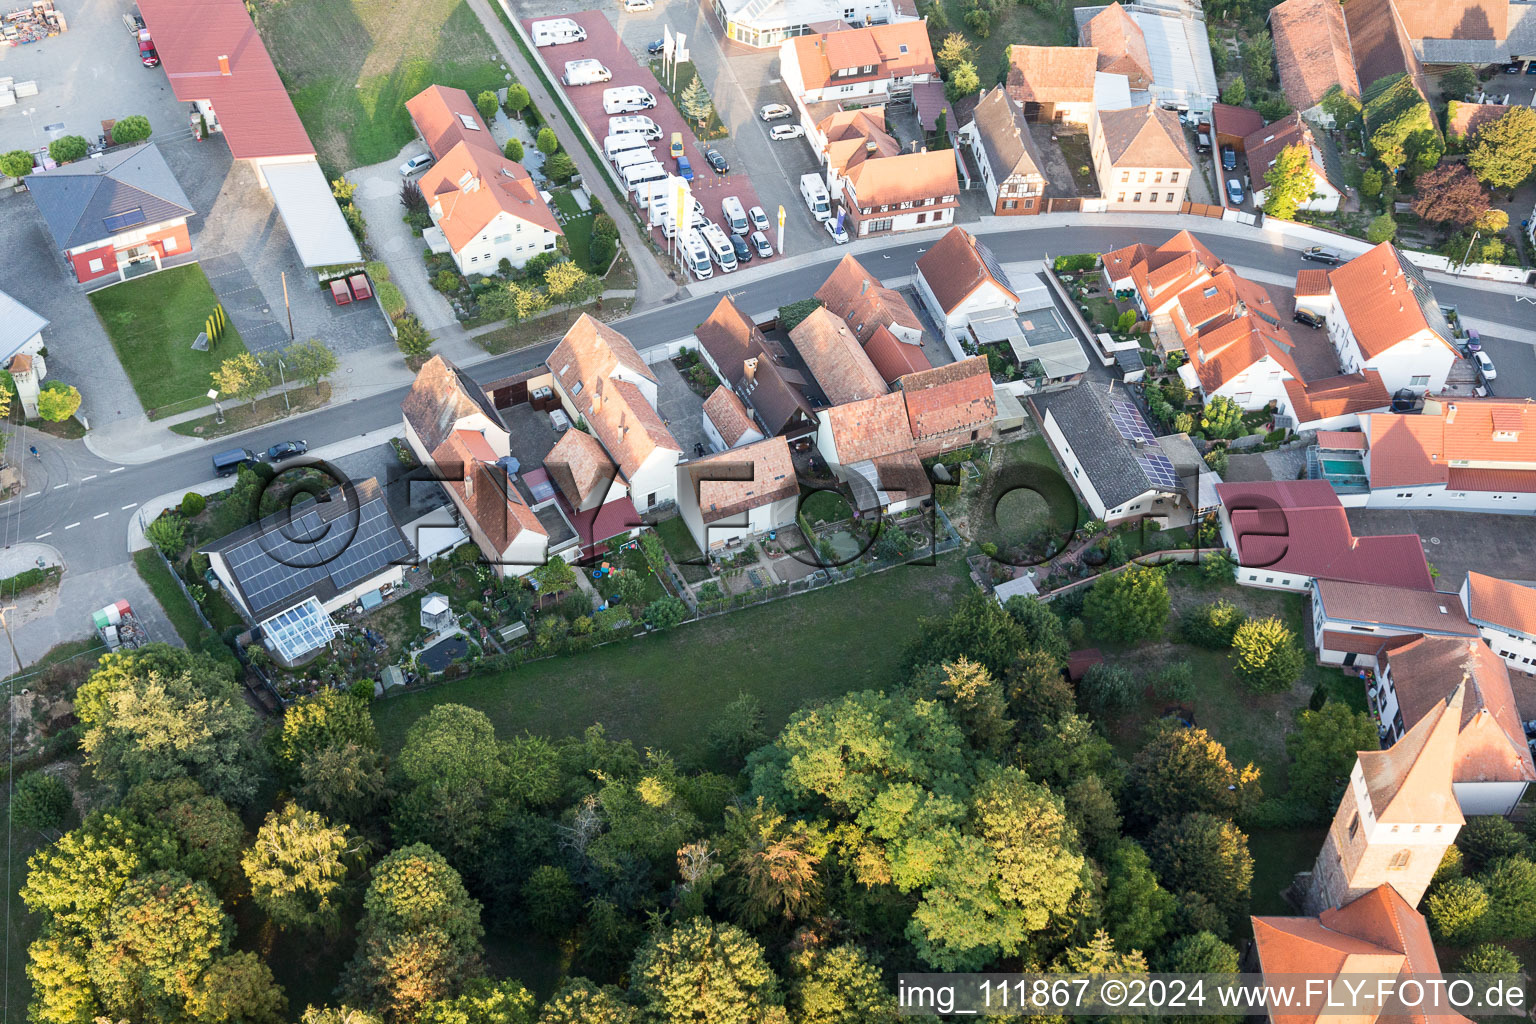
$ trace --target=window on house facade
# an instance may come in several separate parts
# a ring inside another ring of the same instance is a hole
[[[1032,209],[1035,204],[1035,198],[1026,198],[1024,201],[1024,209]]]
[[[1126,197],[1126,193],[1120,191],[1117,195],[1117,202],[1125,202]]]
[[[88,261],[88,268],[91,273],[99,273],[103,271],[104,267],[104,261],[100,258],[94,258]]]
[[[927,213],[918,213],[916,219],[916,223],[921,224],[925,223],[927,219]]]
[[[1008,199],[1003,202],[1003,208],[1011,210],[1017,208],[1018,204],[1017,200]]]
[[[1348,837],[1351,841],[1355,838],[1359,830],[1360,820],[1358,813],[1353,815],[1348,828]]]
[[[1176,184],[1179,182],[1180,172],[1178,171],[1172,171],[1170,178],[1170,183]]]
[[[1169,192],[1166,196],[1166,201],[1172,204],[1175,200],[1175,193]]]
[[[1145,183],[1147,171],[1140,171],[1137,175],[1137,183]]]
[[[874,232],[889,231],[893,226],[893,220],[888,218],[876,220],[869,222],[869,231]]]
[[[1430,375],[1413,375],[1410,380],[1410,386],[1428,386],[1430,379]]]
[[[1129,182],[1130,178],[1130,171],[1123,171],[1121,179],[1122,182]]]
[[[174,236],[166,236],[162,241],[162,245],[165,252],[175,252],[178,248],[178,239]]]
[[[1133,202],[1139,203],[1142,201],[1142,197],[1143,193],[1139,192],[1136,192],[1133,197]]]
[[[1409,865],[1411,861],[1411,850],[1402,850],[1393,855],[1388,864],[1388,870],[1405,870]]]
[[[499,245],[509,243],[512,238],[512,234],[508,233],[506,234],[498,235],[493,240],[494,244]]]
[[[1161,183],[1163,180],[1164,172],[1159,171],[1155,173],[1154,183]]]

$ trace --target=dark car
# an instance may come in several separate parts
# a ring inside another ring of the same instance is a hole
[[[1221,151],[1222,165],[1225,170],[1235,170],[1237,165],[1235,150],[1229,146],[1222,146]]]
[[[1325,320],[1310,311],[1303,309],[1297,309],[1293,316],[1293,320],[1297,323],[1305,325],[1315,329],[1322,328],[1325,324]]]
[[[753,257],[753,250],[744,237],[738,234],[731,234],[730,241],[738,263],[750,262]]]
[[[1342,257],[1338,252],[1318,246],[1314,246],[1302,251],[1301,257],[1306,260],[1335,265],[1342,261]]]
[[[1476,353],[1482,349],[1479,331],[1469,328],[1466,333],[1466,338],[1465,347],[1468,353]]]
[[[724,174],[728,172],[729,166],[724,157],[716,149],[710,148],[705,150],[704,155],[706,160],[712,169],[718,174]]]
[[[1197,151],[1200,153],[1209,153],[1211,149],[1211,125],[1205,121],[1198,124],[1196,131],[1197,139]]]
[[[307,441],[299,440],[283,442],[272,446],[267,450],[266,454],[269,461],[276,462],[306,454],[308,450]]]
[[[657,39],[647,44],[647,53],[651,55],[662,54],[665,49],[665,39]]]
[[[1515,62],[1504,65],[1503,70],[1505,74],[1520,74],[1523,69],[1521,63]]]

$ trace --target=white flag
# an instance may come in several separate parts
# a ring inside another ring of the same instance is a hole
[[[673,54],[675,45],[674,38],[669,26],[664,26],[664,56],[666,60],[670,60]]]
[[[675,54],[674,60],[681,62],[687,61],[689,58],[688,52],[685,46],[686,34],[679,32],[676,37]]]

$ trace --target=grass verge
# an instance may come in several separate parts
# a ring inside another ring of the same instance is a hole
[[[411,723],[435,705],[454,702],[484,710],[503,737],[526,731],[549,736],[571,735],[598,721],[610,735],[683,755],[697,755],[720,704],[745,690],[764,704],[766,730],[774,732],[803,704],[860,688],[893,686],[904,638],[921,618],[944,614],[965,582],[964,562],[950,557],[931,567],[907,566],[673,630],[573,656],[542,661],[510,673],[459,680],[430,690],[375,703],[373,709],[385,750],[398,750]],[[850,642],[849,637],[886,638],[883,642]]]
[[[42,419],[31,419],[25,421],[25,427],[59,439],[78,440],[85,436],[86,428],[78,419],[71,417],[61,423]]]
[[[157,552],[150,548],[134,552],[133,557],[135,566],[141,578],[159,603],[178,634],[189,649],[196,649],[205,630],[195,611]]]
[[[210,351],[202,352],[190,348],[219,301],[200,266],[194,264],[167,270],[90,293],[89,298],[140,401],[150,419],[205,406],[213,372],[223,361],[246,351],[238,331],[231,322],[225,335]]]
[[[317,390],[307,387],[291,388],[286,392],[260,399],[254,405],[244,404],[228,409],[224,414],[224,423],[219,424],[217,414],[171,425],[170,430],[181,435],[209,439],[224,436],[322,407],[330,401],[330,385],[323,381]]]

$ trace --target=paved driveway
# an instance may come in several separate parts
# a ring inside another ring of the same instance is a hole
[[[1506,340],[1481,331],[1484,348],[1496,365],[1497,377],[1490,385],[1490,391],[1495,396],[1503,398],[1527,398],[1536,397],[1536,346],[1516,341]],[[1531,309],[1536,316],[1536,307],[1522,305],[1521,309]]]
[[[429,331],[435,331],[458,323],[448,300],[429,283],[422,253],[426,245],[403,221],[399,197],[402,179],[397,169],[408,155],[424,150],[420,141],[413,141],[396,158],[374,165],[349,171],[346,178],[360,185],[353,197],[367,221],[369,237],[376,251],[389,267],[393,282],[401,289],[409,308]]]
[[[1458,590],[1469,570],[1512,580],[1536,581],[1536,547],[1530,540],[1536,532],[1536,518],[1525,516],[1439,511],[1350,509],[1347,514],[1353,530],[1360,535],[1415,533],[1421,537],[1426,557],[1441,572],[1436,581],[1437,590],[1448,591]]]
[[[706,452],[711,449],[703,429],[702,418],[703,400],[696,395],[669,359],[650,366],[658,381],[657,408],[668,428],[679,443],[686,458],[694,458],[695,444],[703,444]]]

